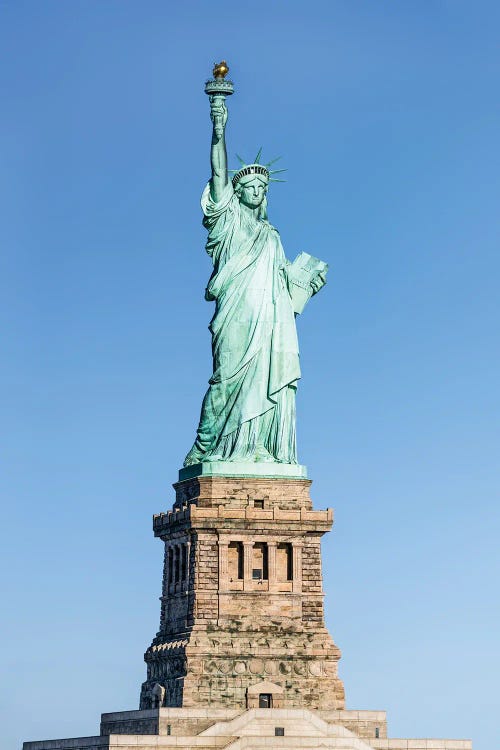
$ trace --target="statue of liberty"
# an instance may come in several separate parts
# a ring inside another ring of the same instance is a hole
[[[224,96],[210,96],[211,118],[213,125],[211,147],[211,178],[202,195],[203,223],[208,232],[206,250],[212,259],[214,269],[207,286],[205,299],[215,302],[215,313],[209,326],[212,336],[213,371],[203,403],[196,439],[184,462],[185,467],[200,463],[221,461],[297,463],[295,398],[300,369],[295,314],[302,311],[305,301],[325,284],[327,265],[303,252],[293,264],[286,260],[278,231],[267,220],[267,192],[273,174],[269,165],[260,164],[260,151],[252,164],[244,165],[229,179],[225,135],[227,112]],[[217,80],[226,87],[231,82],[222,80],[228,68],[222,63],[213,70]]]

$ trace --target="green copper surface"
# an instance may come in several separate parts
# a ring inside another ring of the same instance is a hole
[[[243,461],[205,461],[203,462],[182,468],[179,472],[179,481],[183,481],[189,479],[200,476],[248,477],[259,478],[259,477],[272,478],[303,479],[307,479],[307,471],[305,466],[298,464],[270,463],[263,463]]]
[[[236,475],[281,476],[279,464],[293,465],[292,476],[305,476],[305,468],[297,465],[295,399],[297,383],[300,378],[299,353],[295,317],[303,308],[306,300],[324,286],[327,265],[303,252],[292,264],[286,259],[278,232],[267,220],[267,194],[270,176],[268,170],[257,164],[261,151],[252,166],[236,174],[232,183],[228,175],[225,135],[227,112],[224,96],[210,96],[212,131],[211,156],[212,176],[202,195],[203,223],[208,232],[206,250],[212,259],[214,269],[206,290],[205,299],[215,302],[215,312],[210,325],[212,336],[213,371],[203,403],[195,442],[183,465],[199,473],[217,473],[216,464],[237,462]],[[181,470],[184,479],[191,472]]]

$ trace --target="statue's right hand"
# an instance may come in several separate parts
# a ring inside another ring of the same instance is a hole
[[[214,129],[219,137],[221,136],[227,122],[228,114],[223,97],[210,97],[210,114]]]

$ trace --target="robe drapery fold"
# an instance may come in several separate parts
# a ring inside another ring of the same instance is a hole
[[[241,207],[230,182],[218,202],[212,201],[209,184],[202,195],[203,223],[209,232],[206,249],[213,262],[214,269],[206,290],[206,300],[215,301],[216,309],[209,327],[212,334],[213,372],[203,403],[196,441],[187,458],[186,464],[209,460],[260,460],[268,452],[268,460],[296,463],[295,417],[295,392],[300,373],[298,344],[295,319],[287,283],[287,263],[278,232],[267,221],[259,220]]]

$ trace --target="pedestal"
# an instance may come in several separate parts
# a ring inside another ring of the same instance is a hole
[[[472,750],[470,740],[388,739],[385,711],[345,711],[343,686],[337,672],[340,653],[324,625],[320,539],[332,527],[333,511],[313,511],[309,493],[310,481],[302,478],[227,477],[202,475],[174,484],[176,495],[172,510],[153,517],[154,534],[165,544],[160,629],[146,652],[147,678],[141,689],[140,710],[103,714],[98,736],[23,743],[23,750],[156,750],[160,748],[210,750],[217,747],[232,750],[251,748],[365,750]]]
[[[177,483],[174,510],[154,516],[154,534],[163,540],[165,548],[160,628],[145,656],[149,672],[141,692],[140,708],[147,709],[155,705],[154,687],[158,684],[164,689],[163,705],[175,707],[208,706],[241,710],[259,707],[259,701],[267,700],[276,708],[307,707],[317,709],[343,709],[344,691],[337,670],[340,653],[324,626],[320,539],[332,526],[333,511],[313,511],[307,479],[212,476],[200,476]]]

